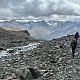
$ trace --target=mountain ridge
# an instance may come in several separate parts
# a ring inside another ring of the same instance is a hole
[[[35,21],[31,21],[23,22],[19,22],[15,20],[11,20],[11,21],[0,22],[0,27],[3,27],[5,29],[20,30],[28,30],[28,31],[31,35],[32,36],[38,39],[41,39],[50,40],[57,37],[58,38],[65,35],[70,34],[74,34],[75,32],[79,32],[80,30],[80,22],[76,21],[56,21],[52,20],[46,21],[47,20]],[[58,35],[59,33],[60,35],[61,36]]]

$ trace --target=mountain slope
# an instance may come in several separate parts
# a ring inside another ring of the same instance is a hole
[[[17,54],[14,51],[14,55],[12,52],[11,54],[13,55],[8,55],[8,57],[2,57],[0,60],[0,70],[1,68],[0,75],[0,79],[8,79],[9,76],[11,79],[15,79],[18,80],[20,78],[24,78],[24,80],[29,79],[27,80],[32,80],[31,77],[32,79],[31,75],[36,74],[40,74],[39,73],[40,71],[41,75],[37,80],[80,80],[80,48],[79,43],[80,45],[80,39],[78,39],[78,43],[77,50],[76,50],[74,59],[73,59],[70,46],[71,41],[73,38],[73,36],[72,36],[68,35],[70,36],[65,36],[60,38],[49,41],[38,41],[39,45],[34,49],[32,49],[28,51],[23,51]],[[30,74],[29,69],[31,69],[29,68],[34,69],[32,73],[33,74]],[[34,71],[37,70],[36,73]],[[15,49],[13,48],[12,48],[13,50]],[[27,48],[29,48],[28,46]],[[22,49],[24,49],[23,47]],[[39,72],[37,72],[38,70]],[[3,76],[4,75],[6,76]]]
[[[54,29],[53,27],[53,32],[45,37],[43,38],[46,40],[52,40],[54,38],[59,38],[63,36],[66,36],[68,34],[75,34],[76,32],[80,32],[80,22],[73,22],[69,21],[63,22],[59,21],[58,23],[57,21],[57,25]]]
[[[6,30],[0,27],[0,41],[11,41],[24,40],[28,40],[26,39],[31,40],[35,38],[32,37],[31,36],[27,30],[17,31]]]
[[[79,80],[80,78],[80,73],[79,75],[80,71],[80,67],[79,69],[80,63],[80,58],[79,60],[80,56],[79,52],[80,54],[80,50],[79,44],[77,48],[77,49],[75,53],[75,58],[73,59],[71,52],[70,44],[73,37],[74,36],[64,36],[64,37],[57,39],[55,39],[51,41],[42,41],[40,46],[36,49],[33,51],[31,52],[35,52],[33,54],[34,58],[36,56],[37,61],[34,61],[38,63],[35,63],[35,64],[39,70],[43,71],[43,80],[74,80],[78,79]],[[79,43],[80,45],[80,40],[78,38],[78,45]]]
[[[69,27],[63,30],[57,31],[55,31],[49,35],[44,38],[46,40],[51,40],[57,38],[61,38],[59,37],[65,36],[69,34],[70,36],[70,34],[74,34],[78,31],[79,33],[80,29],[78,26],[78,28],[73,26],[72,26],[70,27]]]

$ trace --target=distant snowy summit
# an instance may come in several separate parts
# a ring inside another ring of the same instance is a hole
[[[4,28],[4,29],[17,31],[24,30],[28,30],[28,31],[30,34],[32,36],[39,39],[52,40],[54,38],[58,38],[64,36],[68,34],[73,34],[78,31],[79,33],[80,29],[80,22],[74,21],[61,21],[47,20],[16,20],[12,19],[14,20],[10,20],[2,21],[0,23],[0,27]]]

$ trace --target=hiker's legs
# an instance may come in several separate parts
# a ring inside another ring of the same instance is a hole
[[[78,40],[77,36],[76,39],[75,37],[76,41]]]
[[[72,53],[74,59],[75,48],[72,48]]]

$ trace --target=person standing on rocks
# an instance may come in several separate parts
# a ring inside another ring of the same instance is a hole
[[[75,50],[77,46],[77,42],[74,38],[74,41],[73,39],[70,45],[72,49],[72,54],[74,59],[74,56]]]
[[[77,41],[79,37],[79,33],[77,31],[76,34],[74,36],[76,40]]]

